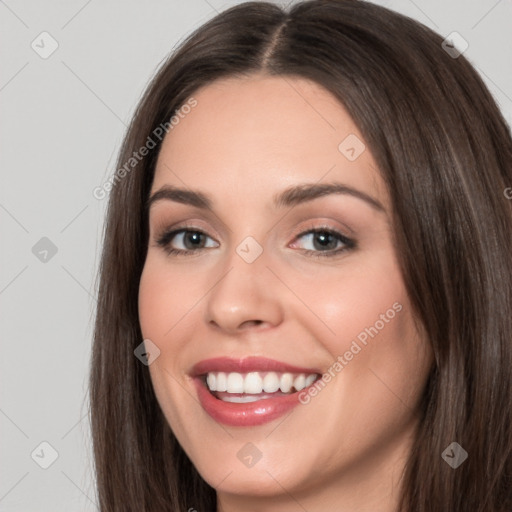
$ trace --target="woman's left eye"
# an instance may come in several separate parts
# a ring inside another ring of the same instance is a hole
[[[305,254],[321,257],[325,256],[326,257],[337,255],[344,251],[352,249],[356,246],[355,241],[336,231],[329,228],[315,228],[302,233],[297,238],[305,238],[312,249],[304,249]]]
[[[327,228],[315,228],[304,232],[297,236],[296,239],[304,239],[311,248],[302,248],[303,253],[317,257],[323,257],[334,256],[356,247],[355,241],[334,230]],[[199,250],[218,246],[214,240],[199,229],[186,229],[182,228],[166,232],[157,240],[157,244],[165,250],[169,255],[181,255],[190,254]],[[205,238],[212,240],[214,244],[207,245]],[[173,245],[181,245],[183,248],[177,247]]]

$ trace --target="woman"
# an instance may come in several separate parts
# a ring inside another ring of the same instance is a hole
[[[247,3],[221,13],[193,34],[163,66],[143,96],[121,150],[110,199],[103,254],[91,378],[92,423],[100,510],[193,510],[486,511],[512,511],[512,316],[512,204],[504,193],[512,183],[512,142],[508,128],[489,92],[465,58],[443,50],[442,38],[412,20],[364,1],[304,1],[286,11],[265,2]]]

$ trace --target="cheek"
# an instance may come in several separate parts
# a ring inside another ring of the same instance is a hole
[[[170,315],[166,318],[165,311],[173,312],[173,296],[169,291],[165,277],[158,265],[153,264],[148,257],[142,273],[139,288],[138,309],[139,307],[139,320],[144,338],[155,339],[161,338],[165,332],[171,327],[170,320]]]
[[[148,339],[157,345],[160,351],[159,357],[148,367],[155,391],[160,399],[163,392],[172,392],[174,388],[169,386],[169,379],[183,379],[181,363],[186,345],[186,337],[182,336],[183,331],[191,328],[190,323],[192,315],[186,315],[197,299],[183,275],[175,272],[171,273],[155,258],[148,257],[140,279],[138,302],[139,320],[142,334],[144,339]],[[166,408],[174,401],[167,401]]]
[[[306,408],[310,407],[323,413],[309,418],[308,427],[313,431],[329,431],[334,434],[326,434],[326,447],[318,446],[311,442],[309,448],[335,465],[342,461],[354,461],[360,457],[369,457],[378,446],[395,443],[408,432],[421,396],[432,360],[430,347],[419,334],[412,319],[412,311],[399,269],[389,252],[350,266],[350,271],[340,270],[333,279],[334,273],[329,277],[317,275],[315,280],[310,278],[297,282],[297,294],[307,298],[317,316],[307,315],[301,320],[306,331],[312,333],[319,344],[318,353],[329,352],[332,362],[324,373],[324,384],[319,386],[318,393],[301,396]]]
[[[334,275],[318,275],[297,281],[297,294],[307,298],[317,316],[305,315],[302,321],[306,330],[312,333],[332,359],[325,385],[339,398],[340,404],[363,419],[365,424],[383,427],[405,418],[417,405],[432,361],[432,351],[424,335],[417,332],[412,310],[398,265],[391,251],[383,251],[361,259]],[[336,407],[331,408],[333,425],[338,421]],[[355,440],[360,433],[357,426],[352,433]]]
[[[153,255],[149,254],[140,279],[138,301],[139,320],[142,333],[144,339],[149,339],[157,345],[160,350],[160,355],[148,368],[156,397],[172,429],[178,434],[187,431],[180,411],[186,410],[187,404],[180,392],[183,388],[182,360],[187,338],[181,335],[182,330],[191,329],[190,320],[186,313],[197,300],[195,295],[183,273],[169,272],[168,268]]]
[[[170,271],[164,260],[160,261],[159,257],[149,254],[140,279],[138,303],[140,325],[144,337],[157,340],[165,341],[166,346],[160,348],[161,350],[169,348],[168,344],[180,339],[175,333],[186,325],[188,320],[187,316],[204,292],[197,281],[192,278],[188,272]]]
[[[297,294],[308,298],[308,303],[317,316],[315,320],[311,315],[307,316],[311,321],[308,328],[315,331],[318,340],[321,340],[331,355],[335,357],[349,350],[353,341],[357,339],[362,348],[373,338],[398,337],[405,335],[401,326],[402,320],[410,311],[405,312],[408,298],[398,266],[391,250],[383,250],[355,258],[338,269],[324,269],[313,278],[312,276],[297,280]]]

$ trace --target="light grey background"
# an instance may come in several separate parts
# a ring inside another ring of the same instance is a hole
[[[95,302],[95,283],[106,200],[96,200],[91,192],[114,172],[117,151],[138,99],[161,61],[181,39],[218,12],[240,1],[203,0],[103,1],[98,0],[0,1],[0,41],[1,55],[0,90],[1,122],[0,253],[1,361],[0,430],[1,434],[0,511],[97,511],[92,473],[90,436],[87,413],[87,380]],[[456,30],[470,44],[465,54],[476,65],[507,117],[512,121],[512,0],[477,0],[395,0],[378,2],[421,21],[445,37]],[[51,39],[39,35],[46,30],[58,43],[58,49],[45,60],[31,47],[32,41],[40,53],[51,49]],[[39,467],[52,461],[52,449],[40,442],[48,442],[59,456],[47,470]],[[46,236],[58,250],[53,256],[47,241],[38,242]]]

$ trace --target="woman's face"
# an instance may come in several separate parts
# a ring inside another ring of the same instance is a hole
[[[392,240],[391,207],[386,188],[361,134],[343,107],[324,88],[300,78],[255,76],[245,79],[222,79],[194,93],[197,104],[184,112],[162,143],[151,192],[149,249],[140,283],[139,310],[142,333],[161,351],[149,368],[157,399],[176,437],[204,479],[223,496],[290,496],[306,504],[310,495],[327,497],[345,488],[364,492],[367,500],[389,495],[391,483],[398,480],[418,417],[417,408],[432,361],[429,345],[416,329]],[[208,391],[206,380],[216,392]]]

